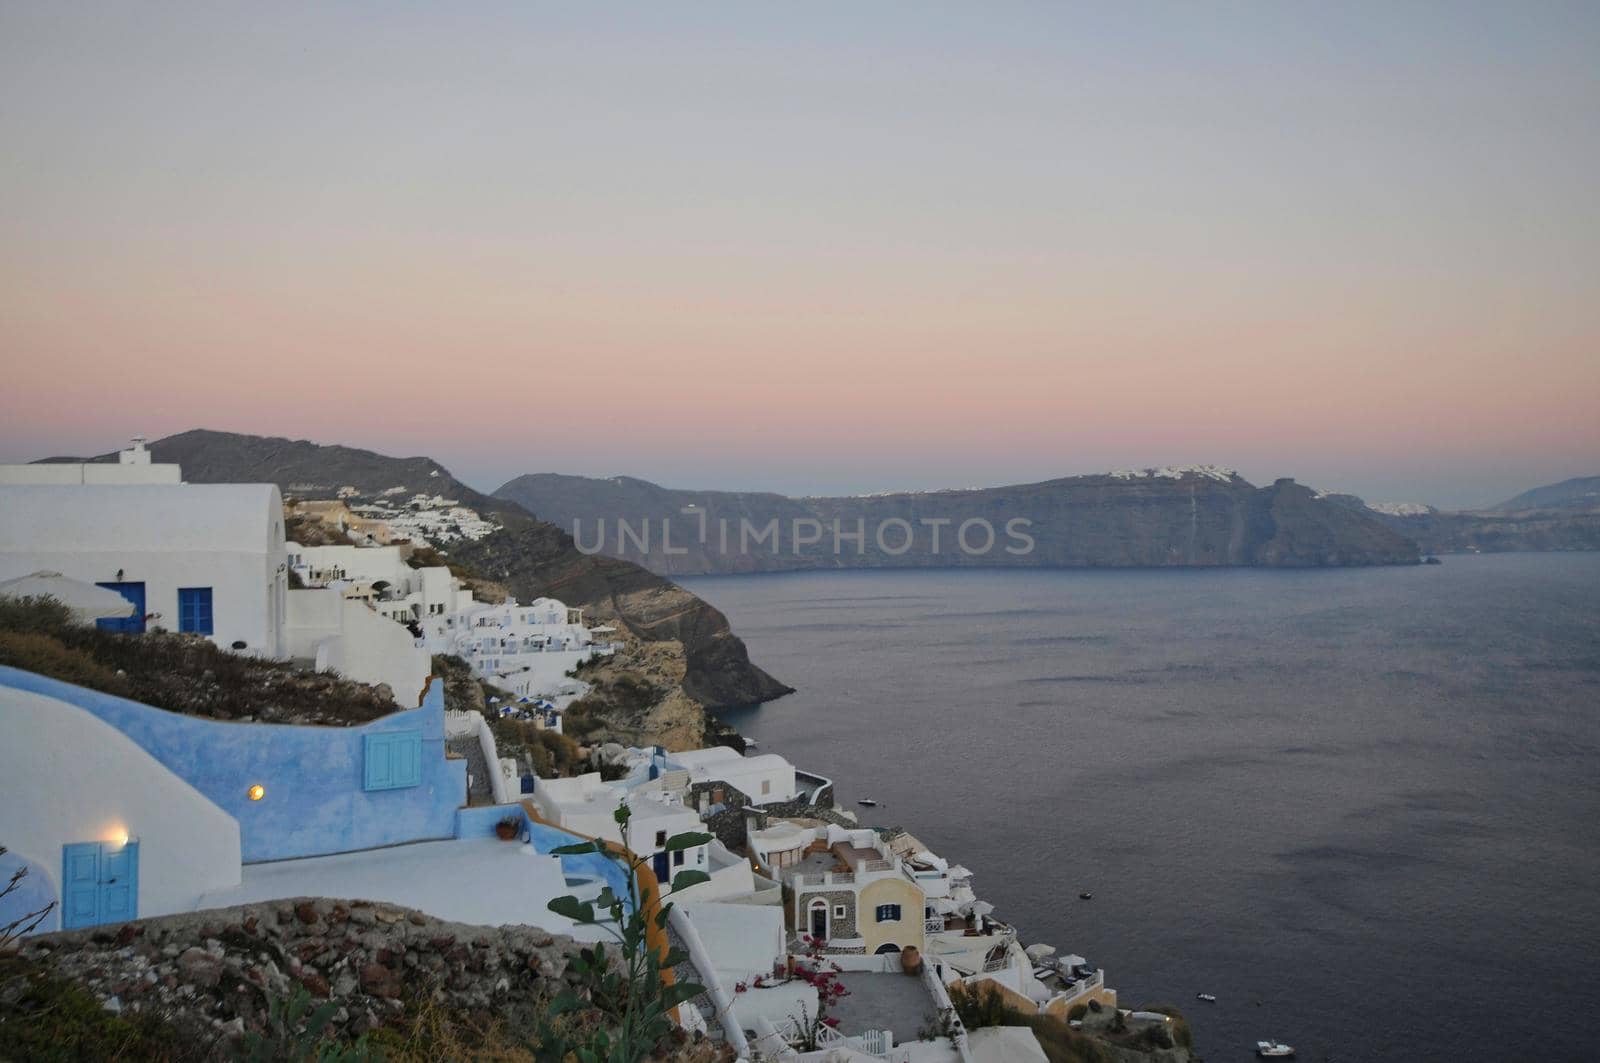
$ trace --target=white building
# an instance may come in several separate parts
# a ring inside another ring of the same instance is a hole
[[[23,903],[20,911],[34,911],[51,901],[65,901],[79,851],[91,862],[134,863],[138,848],[161,855],[122,875],[125,887],[102,890],[108,920],[192,911],[206,891],[237,886],[241,878],[241,842],[238,821],[114,726],[80,707],[43,693],[0,687],[0,777],[5,779],[9,798],[0,805],[0,824],[9,853],[0,863],[5,878],[24,862],[32,862],[25,884],[42,903]],[[58,929],[63,914],[59,906],[39,928],[43,931]],[[13,919],[22,913],[13,907],[0,914]]]
[[[668,882],[679,870],[692,869],[708,872],[709,845],[700,845],[669,852],[665,846],[674,835],[703,831],[699,814],[669,793],[631,794],[626,786],[606,783],[596,771],[571,778],[538,779],[531,799],[545,819],[563,829],[623,844],[648,860],[659,881]],[[620,804],[626,801],[631,811],[628,835],[625,839],[614,818]]]
[[[168,463],[153,463],[143,437],[135,437],[129,447],[119,452],[117,463],[92,462],[84,463],[44,463],[0,465],[0,485],[33,485],[176,484],[181,482],[180,465]]]
[[[364,601],[375,611],[400,624],[469,609],[473,606],[472,593],[443,566],[414,568],[407,563],[399,546],[304,545],[290,542],[286,546],[289,567],[307,587],[337,587],[346,598]]]
[[[688,771],[691,782],[724,782],[742,792],[758,805],[791,801],[798,796],[795,767],[783,757],[776,754],[745,756],[730,747],[720,746],[697,750],[668,754],[669,767],[677,767]]]
[[[285,656],[287,574],[281,497],[271,484],[73,483],[68,485],[0,485],[0,580],[46,569],[115,590],[135,605],[135,616],[101,625],[136,632],[152,627],[204,635],[222,647],[270,657]]]
[[[594,642],[593,633],[582,624],[582,613],[554,599],[542,598],[523,605],[512,600],[496,605],[479,603],[445,614],[421,618],[422,636],[417,643],[431,654],[452,654],[464,660],[480,678],[519,697],[557,696],[582,689],[567,674],[596,654],[613,652],[613,645]]]
[[[135,606],[127,619],[99,621],[103,628],[133,633],[156,629],[204,636],[221,648],[271,658],[303,658],[320,670],[335,670],[359,682],[388,684],[400,706],[415,705],[431,666],[427,652],[416,645],[410,632],[357,602],[342,603],[339,591],[289,590],[282,501],[277,487],[270,484],[183,484],[178,465],[153,465],[140,440],[117,463],[0,466],[0,581],[47,569],[118,592]],[[401,561],[394,581],[417,599],[449,606],[461,604],[462,593],[443,567],[412,578]],[[38,469],[55,470],[41,480]],[[351,554],[376,553],[349,547]]]

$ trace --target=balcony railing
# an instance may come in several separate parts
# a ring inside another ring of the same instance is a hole
[[[924,927],[925,933],[940,933],[945,930],[946,924],[944,918],[925,918],[925,923]]]

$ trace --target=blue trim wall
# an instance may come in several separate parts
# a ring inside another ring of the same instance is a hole
[[[244,863],[327,854],[455,836],[457,810],[466,803],[466,761],[445,759],[443,731],[443,683],[433,679],[419,708],[397,712],[357,728],[311,727],[214,721],[181,715],[0,665],[0,685],[61,700],[89,712],[113,726],[235,818],[238,822]],[[363,747],[366,734],[411,729],[423,732],[421,784],[412,788],[364,791],[363,787]],[[250,802],[247,790],[257,783],[266,789],[262,801]]]

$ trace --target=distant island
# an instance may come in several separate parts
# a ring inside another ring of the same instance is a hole
[[[789,497],[779,494],[671,489],[630,477],[599,479],[546,473],[518,476],[493,493],[572,534],[580,550],[626,559],[667,576],[847,568],[966,567],[1182,567],[1215,566],[1315,567],[1416,564],[1420,559],[1418,544],[1371,512],[1339,503],[1287,478],[1259,488],[1229,469],[1197,465],[1122,471],[998,487],[846,497]]]

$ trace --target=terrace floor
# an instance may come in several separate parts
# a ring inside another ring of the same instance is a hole
[[[829,1014],[839,1019],[839,1032],[849,1035],[876,1029],[891,1029],[897,1042],[915,1040],[922,1029],[935,1025],[936,1007],[921,978],[900,973],[870,972],[846,972],[837,977],[850,992],[831,1006]]]
[[[583,938],[599,936],[595,928],[579,927],[546,908],[550,899],[567,894],[591,896],[598,886],[567,883],[557,858],[541,855],[528,845],[488,837],[424,842],[329,856],[244,865],[240,886],[203,894],[198,908],[220,907],[305,896],[371,900],[414,908],[441,919],[475,925],[530,925]]]

